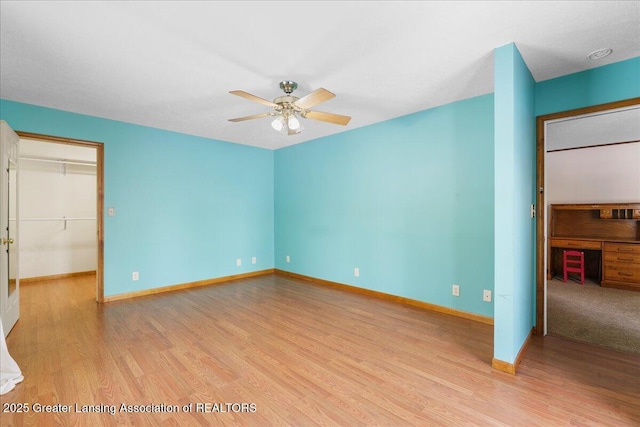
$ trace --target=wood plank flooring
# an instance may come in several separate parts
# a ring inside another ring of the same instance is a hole
[[[268,275],[216,285],[96,305],[94,281],[89,277],[27,284],[21,288],[22,317],[7,339],[9,350],[23,371],[26,380],[0,399],[4,411],[14,402],[30,412],[0,412],[1,426],[187,426],[229,425],[264,426],[416,426],[446,425],[515,426],[639,426],[640,418],[640,357],[553,337],[534,337],[515,377],[492,369],[493,326],[276,275]],[[66,407],[70,405],[70,413],[42,412]]]

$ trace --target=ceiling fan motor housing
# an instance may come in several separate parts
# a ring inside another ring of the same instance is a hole
[[[288,96],[283,96],[276,98],[272,101],[276,104],[281,105],[291,104],[295,102],[300,98],[293,96],[286,95]]]

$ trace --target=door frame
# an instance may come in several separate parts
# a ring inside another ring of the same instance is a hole
[[[96,187],[97,185],[96,200],[97,250],[96,285],[96,301],[101,304],[104,303],[104,215],[103,217],[104,205],[104,144],[100,142],[89,141],[66,138],[19,131],[15,131],[18,136],[22,139],[33,139],[44,142],[48,142],[86,147],[96,149]]]
[[[547,271],[545,249],[549,250],[545,237],[545,223],[546,209],[544,193],[545,189],[545,125],[548,121],[627,107],[636,105],[640,105],[640,97],[587,107],[538,116],[536,120],[537,143],[536,150],[537,165],[536,176],[536,204],[537,208],[536,223],[536,322],[535,331],[536,335],[544,336],[546,329],[545,318],[546,304],[546,284]]]

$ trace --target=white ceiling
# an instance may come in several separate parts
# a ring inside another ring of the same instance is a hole
[[[251,2],[127,1],[0,1],[0,98],[231,142],[275,149],[371,124],[493,91],[493,49],[513,42],[518,47],[536,82],[640,56],[640,1],[495,1],[409,1]],[[269,100],[282,95],[278,85],[281,80],[294,80],[300,85],[294,94],[300,97],[322,86],[336,94],[336,98],[311,109],[353,116],[347,127],[306,119],[304,132],[289,137],[272,130],[269,118],[233,123],[227,119],[267,112],[270,108],[227,93],[239,89]],[[597,61],[586,59],[588,53],[601,48],[614,48],[613,54]]]

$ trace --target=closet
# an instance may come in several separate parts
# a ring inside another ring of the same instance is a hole
[[[96,271],[97,267],[96,182],[96,148],[28,139],[20,139],[18,184],[19,188],[20,224],[21,241],[20,248],[20,271],[21,281],[68,276]]]

